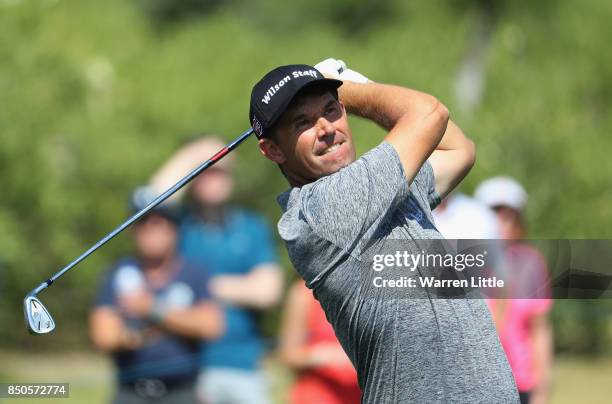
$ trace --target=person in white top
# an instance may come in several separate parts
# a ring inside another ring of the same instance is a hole
[[[445,238],[450,239],[496,239],[500,238],[499,228],[497,219],[495,215],[487,206],[476,200],[460,193],[453,193],[441,202],[440,204],[433,212],[436,227]]]

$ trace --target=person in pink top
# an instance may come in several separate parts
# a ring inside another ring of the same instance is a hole
[[[551,328],[548,316],[552,306],[546,259],[537,249],[521,241],[525,238],[526,229],[523,212],[527,201],[527,194],[519,183],[509,177],[495,177],[485,181],[476,188],[475,198],[492,208],[496,214],[499,222],[500,237],[507,241],[504,253],[504,267],[507,274],[507,282],[505,292],[512,299],[492,299],[488,302],[502,344],[513,372],[522,403],[538,404],[547,402],[549,398],[553,343]]]
[[[291,389],[289,403],[294,404],[359,404],[361,397],[361,392],[358,384],[356,371],[338,341],[331,325],[327,320],[324,312],[319,303],[314,297],[311,290],[306,287],[303,281],[299,280],[295,282],[290,291],[286,305],[281,328],[280,341],[280,355],[283,362],[297,373],[297,378]]]

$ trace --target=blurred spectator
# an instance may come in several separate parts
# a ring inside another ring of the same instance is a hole
[[[460,193],[454,192],[443,199],[436,209],[432,212],[436,227],[446,240],[448,244],[453,246],[457,251],[475,248],[479,249],[484,248],[487,252],[487,268],[484,269],[489,276],[496,276],[502,279],[506,278],[501,258],[503,247],[499,241],[500,231],[497,217],[491,209],[480,201]],[[480,288],[479,292],[487,296],[498,291],[493,289]],[[466,276],[471,272],[465,271]]]
[[[499,226],[496,217],[487,206],[478,201],[460,193],[452,193],[440,203],[433,212],[434,219],[436,227],[443,236],[448,239],[495,239],[499,238]]]
[[[336,338],[333,329],[319,303],[314,297],[302,280],[297,280],[290,290],[284,313],[280,337],[280,352],[282,361],[297,372],[297,379],[292,387],[289,402],[293,404],[356,404],[360,402],[361,396],[355,369]]]
[[[504,266],[508,275],[505,293],[512,299],[496,299],[488,301],[501,341],[510,362],[520,395],[522,403],[546,403],[549,397],[553,345],[551,328],[548,315],[552,305],[548,283],[548,273],[546,260],[537,249],[521,241],[525,238],[526,230],[523,213],[527,200],[527,194],[519,183],[509,177],[496,177],[487,180],[478,186],[475,193],[476,198],[494,210],[499,221],[501,237],[507,241],[504,257]]]
[[[135,256],[122,259],[106,273],[90,316],[90,332],[92,341],[97,348],[112,355],[118,371],[118,383],[114,403],[141,403],[153,401],[160,403],[196,403],[195,383],[199,367],[198,354],[200,340],[217,337],[222,331],[222,313],[209,298],[206,272],[188,263],[176,254],[177,230],[176,215],[171,208],[166,206],[157,208],[134,224],[132,231],[135,247]],[[154,191],[143,187],[136,190],[132,199],[133,211],[141,210],[154,198]]]
[[[223,307],[227,327],[221,338],[204,346],[201,359],[202,370],[198,382],[198,393],[201,399],[212,404],[250,403],[256,404],[269,402],[265,380],[260,368],[265,346],[258,325],[258,315],[264,310],[276,305],[280,297],[282,285],[282,274],[278,266],[273,239],[266,223],[262,218],[243,209],[227,206],[235,185],[231,174],[234,152],[199,175],[188,188],[186,194],[186,209],[181,220],[180,235],[180,250],[186,257],[201,263],[212,271],[211,294]],[[183,147],[156,173],[151,182],[160,193],[225,146],[219,139],[207,137],[190,142]]]

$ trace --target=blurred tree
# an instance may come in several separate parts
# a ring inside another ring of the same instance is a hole
[[[271,29],[286,29],[290,27],[299,28],[304,24],[312,26],[322,24],[327,24],[338,29],[344,36],[358,36],[366,34],[375,27],[388,23],[395,16],[399,4],[397,0],[339,0],[332,2],[321,0],[294,0],[290,2],[282,0],[137,0],[145,13],[152,18],[153,23],[158,26],[170,25],[190,19],[205,17],[221,7],[227,9],[233,13],[244,15],[259,26]]]
[[[553,2],[549,0],[534,2],[526,1],[520,2],[505,0],[450,0],[457,12],[467,16],[470,20],[470,37],[455,79],[455,95],[460,112],[467,118],[472,118],[476,110],[482,102],[486,86],[488,51],[500,19],[517,14],[526,13],[545,14],[549,8],[554,6]]]
[[[467,116],[472,116],[475,110],[481,103],[485,88],[487,59],[491,38],[495,29],[502,2],[501,0],[477,0],[473,1],[461,0],[455,0],[456,3],[469,7],[474,22],[471,31],[471,38],[458,71],[455,84],[455,94],[459,108]]]
[[[185,20],[197,18],[209,14],[215,10],[219,5],[223,3],[223,0],[136,0],[142,8],[156,23],[165,24],[174,24],[179,23]]]
[[[192,133],[217,133],[229,140],[246,128],[249,90],[263,72],[275,65],[303,61],[313,63],[330,56],[340,57],[375,80],[400,84],[432,92],[456,111],[460,105],[452,98],[453,76],[471,43],[476,9],[481,1],[351,1],[295,0],[205,2],[193,15],[207,18],[176,17],[162,39],[150,29],[152,14],[143,12],[144,3],[119,1],[85,2],[67,0],[59,2],[27,1],[0,2],[0,251],[6,262],[5,293],[0,315],[0,339],[5,346],[34,345],[86,344],[84,317],[101,270],[128,248],[126,238],[119,238],[99,251],[42,297],[58,321],[58,332],[46,339],[25,338],[20,304],[24,294],[126,218],[126,201],[131,189],[142,182]],[[486,55],[486,87],[472,120],[458,122],[478,145],[478,163],[462,185],[466,193],[488,175],[511,174],[524,183],[530,194],[528,217],[531,238],[612,237],[612,162],[610,158],[612,117],[608,112],[612,99],[612,53],[606,51],[601,38],[612,37],[612,2],[584,0],[578,8],[572,0],[549,0],[535,2],[497,1],[494,6],[495,29],[489,35]],[[273,197],[287,187],[276,166],[262,159],[252,139],[238,149],[238,202],[263,212],[273,223],[280,214]],[[591,346],[609,347],[609,309],[600,309],[596,320],[588,320],[595,307],[588,302],[564,301],[554,310],[560,349],[586,352]],[[350,118],[360,153],[380,142],[382,131],[366,121]],[[286,268],[292,271],[280,242]],[[184,7],[168,0],[165,6]]]

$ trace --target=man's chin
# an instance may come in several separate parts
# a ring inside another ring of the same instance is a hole
[[[325,176],[333,174],[339,171],[343,168],[351,164],[354,160],[349,159],[345,159],[345,160],[335,162],[330,164],[326,166],[324,170],[325,174],[324,173]]]

